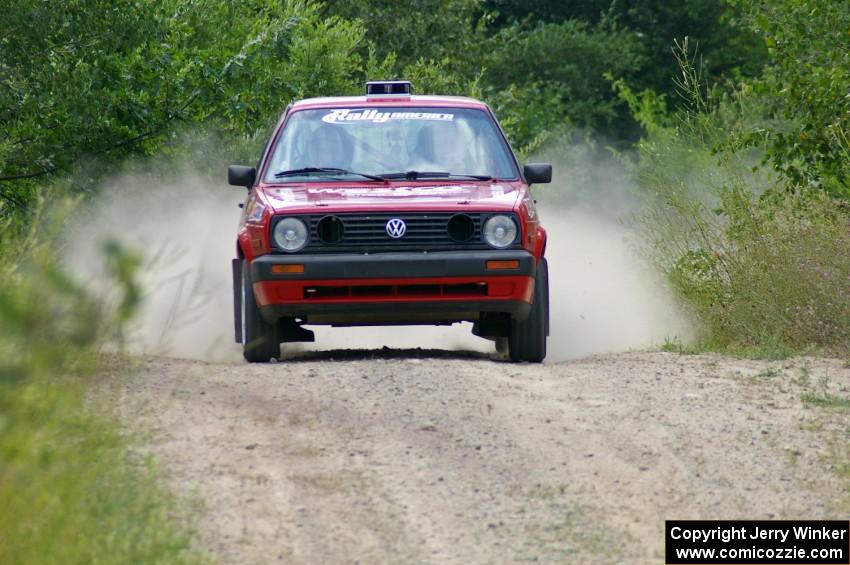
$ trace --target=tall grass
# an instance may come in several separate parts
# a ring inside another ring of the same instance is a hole
[[[677,258],[669,270],[671,281],[702,323],[705,339],[722,346],[751,347],[780,345],[798,351],[814,348],[837,354],[847,354],[850,349],[850,258],[844,250],[850,249],[850,232],[846,215],[825,194],[782,194],[760,199],[737,187],[725,194],[721,205],[725,211],[725,229],[711,237],[707,231],[703,246],[689,250]]]
[[[829,196],[825,191],[792,184],[762,164],[758,134],[762,106],[757,95],[742,88],[724,95],[705,90],[684,45],[678,50],[682,74],[678,83],[683,99],[681,107],[672,113],[650,93],[636,94],[621,86],[623,95],[648,132],[640,143],[637,176],[648,205],[645,226],[652,244],[650,252],[695,320],[703,346],[720,349],[813,350],[842,355],[850,354],[850,232],[850,223],[846,203]]]
[[[90,295],[62,270],[57,230],[75,203],[64,201],[52,206],[49,216],[43,204],[31,219],[32,229],[22,230],[8,222],[0,225],[0,563],[176,563],[197,560],[189,549],[189,539],[179,510],[157,485],[152,465],[132,457],[116,423],[101,408],[85,400],[88,383],[97,366],[97,350],[107,336],[119,334],[121,325],[132,313],[137,295],[133,280],[134,257],[112,245],[103,251],[119,293],[106,303]]]

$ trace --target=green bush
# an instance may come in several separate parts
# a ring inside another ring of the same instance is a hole
[[[214,3],[179,0],[148,0],[132,1],[77,0],[50,5],[38,0],[17,1],[0,0],[0,9],[6,16],[0,22],[0,122],[4,135],[0,147],[0,200],[6,200],[6,213],[31,207],[42,187],[77,170],[73,187],[80,192],[91,192],[99,179],[127,157],[148,156],[164,150],[178,130],[199,127],[217,130],[230,141],[255,136],[269,128],[290,101],[299,97],[355,93],[364,76],[380,65],[376,60],[363,61],[357,51],[364,39],[364,26],[337,18],[324,18],[317,4],[295,0],[250,0],[232,3]]]
[[[614,28],[593,27],[582,21],[568,20],[560,23],[541,23],[531,27],[526,23],[519,23],[503,28],[486,41],[488,48],[483,62],[485,91],[498,114],[505,117],[505,125],[514,144],[521,147],[533,142],[538,134],[567,122],[588,130],[609,131],[615,127],[623,127],[622,103],[612,91],[608,74],[617,78],[630,77],[644,64],[641,45],[635,33]]]
[[[751,192],[732,188],[723,194],[721,207],[725,216],[724,229],[704,239],[703,245],[687,251],[678,257],[668,271],[674,285],[699,319],[709,342],[725,347],[748,348],[777,344],[798,351],[814,347],[845,356],[850,350],[850,259],[841,250],[850,245],[847,217],[828,196],[817,194],[758,199]]]
[[[847,48],[850,30],[850,3],[837,1],[791,0],[733,0],[744,14],[743,22],[763,39],[769,52],[769,63],[761,76],[751,82],[751,88],[759,94],[766,110],[774,119],[753,134],[761,138],[767,138],[764,144],[767,160],[790,181],[793,189],[820,189],[843,199],[850,199],[850,162],[847,158],[847,133],[850,121],[850,52]]]
[[[99,358],[97,351],[107,338],[113,341],[135,308],[139,293],[133,282],[136,258],[112,244],[103,253],[117,291],[112,300],[92,296],[64,272],[56,254],[56,229],[74,209],[74,201],[55,202],[48,215],[44,203],[36,210],[33,229],[21,235],[8,220],[0,226],[0,350],[0,563],[178,563],[198,560],[190,550],[182,515],[157,484],[151,466],[130,456],[127,439],[118,433],[119,425],[103,413],[95,401],[85,397]]]
[[[770,150],[770,136],[758,137],[759,125],[768,120],[761,93],[744,85],[728,93],[704,90],[684,44],[678,56],[683,70],[678,84],[684,97],[680,111],[668,114],[664,100],[648,92],[637,95],[619,83],[621,94],[648,132],[638,145],[637,176],[647,203],[645,223],[654,258],[694,317],[704,343],[714,347],[738,349],[785,348],[798,351],[813,348],[841,354],[850,352],[850,256],[845,252],[850,244],[850,217],[844,204],[824,190],[812,190],[795,184],[796,178],[759,165]]]

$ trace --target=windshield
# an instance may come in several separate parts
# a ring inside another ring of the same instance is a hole
[[[267,182],[286,180],[360,180],[371,177],[384,178],[445,178],[516,179],[517,174],[514,162],[506,143],[489,113],[475,109],[423,107],[389,108],[334,108],[296,111],[289,117],[273,151],[264,177]]]

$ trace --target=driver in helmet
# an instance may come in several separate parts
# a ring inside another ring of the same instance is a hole
[[[349,134],[342,130],[344,126],[330,124],[321,124],[313,133],[304,136],[305,144],[301,153],[300,166],[306,167],[350,169],[353,153],[353,146]]]

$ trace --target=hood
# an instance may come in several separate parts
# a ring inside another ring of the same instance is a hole
[[[513,210],[521,191],[509,183],[487,183],[402,184],[326,185],[312,183],[266,186],[262,191],[275,212],[309,212],[317,209],[356,210],[367,208],[374,210],[387,209],[434,209],[447,208],[456,209],[460,205],[468,205],[472,209],[495,210]]]

